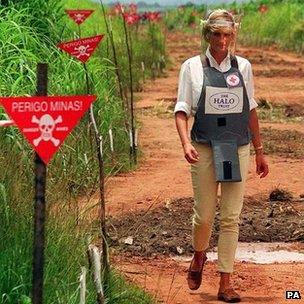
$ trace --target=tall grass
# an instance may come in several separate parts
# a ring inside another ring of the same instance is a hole
[[[200,26],[200,19],[202,19],[205,13],[206,8],[205,4],[201,6],[189,6],[181,7],[176,9],[172,9],[167,12],[165,20],[168,30],[181,30],[187,32],[195,31],[199,30]]]
[[[66,304],[79,303],[78,279],[81,265],[87,265],[86,248],[89,241],[98,240],[99,226],[97,215],[97,208],[91,198],[98,181],[98,167],[95,155],[95,144],[88,123],[88,117],[86,116],[69,136],[48,167],[47,188],[47,218],[45,280],[45,303],[62,303]],[[41,0],[19,2],[0,8],[0,87],[2,96],[20,96],[36,94],[36,67],[38,62],[49,62],[49,95],[69,95],[86,93],[85,78],[82,65],[57,49],[56,43],[77,38],[77,27],[62,13],[64,8],[77,8],[79,1]],[[30,295],[31,282],[33,209],[33,152],[16,128],[1,128],[0,133],[0,239],[0,304],[25,303]],[[111,55],[104,40],[88,64],[92,92],[98,96],[94,106],[98,127],[103,136],[104,144],[105,169],[107,174],[130,169],[128,136],[124,122],[125,116],[118,93],[116,77]],[[117,275],[113,274],[111,289],[106,289],[107,303],[152,303],[151,299],[136,289],[129,289]],[[151,46],[151,40],[145,27],[139,33],[134,32],[134,52],[135,88],[139,87],[141,79],[137,75],[142,61],[146,62],[148,73],[152,73],[148,63],[154,60],[147,51]],[[95,6],[97,12],[82,25],[82,37],[106,32],[99,7]],[[119,46],[119,63],[123,72],[124,87],[128,87],[128,77],[125,60],[126,55],[121,34],[121,22],[117,19],[112,24],[116,41]],[[161,57],[164,50],[159,40],[164,38],[156,31],[155,39],[156,47],[154,51],[155,58]],[[108,130],[113,129],[115,154],[110,153]],[[95,296],[91,282],[88,284],[88,303],[95,303]],[[50,15],[38,16],[44,6]],[[91,8],[92,4],[81,2],[85,8]],[[4,110],[0,110],[1,118],[5,117]]]
[[[138,26],[129,27],[132,35],[133,61],[133,74],[134,88],[135,90],[141,87],[141,62],[144,62],[146,68],[147,76],[151,76],[152,72],[151,70],[153,63],[156,63],[160,60],[161,56],[165,56],[164,41],[165,40],[163,28],[160,24],[141,24]],[[123,21],[120,16],[110,17],[110,22],[114,35],[114,42],[116,47],[118,63],[121,68],[123,79],[124,89],[126,90],[129,86],[128,58],[123,29]],[[85,22],[82,29],[82,36],[92,35],[92,33],[102,33],[106,34],[106,28],[102,14],[100,3],[92,3],[88,5],[87,1],[82,1],[78,3],[73,0],[66,0],[64,6],[66,8],[75,8],[84,9],[90,7],[96,11]],[[113,61],[112,53],[107,46],[106,40],[109,37],[105,36],[105,39],[97,51],[101,57],[105,57],[109,52],[109,58],[112,63]],[[63,39],[71,38],[73,35],[77,34],[77,30],[72,20],[67,20],[68,27],[73,30],[64,31]],[[153,28],[156,44],[153,45],[155,49],[152,49],[151,28]],[[107,61],[109,68],[114,66]],[[92,64],[96,67],[95,63]]]
[[[240,32],[238,38],[243,44],[259,46],[266,45],[275,45],[284,50],[291,50],[303,54],[304,52],[304,2],[301,0],[290,0],[286,1],[280,0],[252,0],[241,4],[236,2],[230,4],[212,5],[207,8],[211,10],[217,8],[225,8],[234,12],[242,16]],[[188,32],[194,29],[193,25],[197,25],[196,29],[200,29],[199,20],[205,18],[206,5],[200,6],[191,6],[172,10],[167,14],[166,23],[169,30],[179,29]],[[267,12],[263,14],[259,12],[259,8],[263,3],[268,8]],[[199,31],[193,31],[198,35]]]
[[[268,10],[266,13],[262,14],[256,9],[249,10],[245,5],[244,11],[245,10],[240,33],[240,38],[243,43],[250,45],[254,45],[258,46],[263,45],[270,45],[275,44],[282,49],[295,51],[300,53],[304,53],[304,3],[295,3],[287,1],[280,3],[271,5],[269,2],[268,6]]]

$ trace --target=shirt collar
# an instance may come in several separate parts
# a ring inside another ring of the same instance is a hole
[[[213,67],[222,72],[227,72],[231,67],[230,55],[229,51],[227,55],[224,59],[220,64],[220,66],[211,54],[210,52],[210,48],[208,45],[208,47],[205,54],[207,55],[205,56],[209,59],[210,63],[210,66]]]

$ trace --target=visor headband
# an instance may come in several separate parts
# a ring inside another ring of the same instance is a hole
[[[213,26],[225,27],[229,27],[233,28],[234,26],[234,22],[229,21],[225,20],[212,20],[208,23]]]

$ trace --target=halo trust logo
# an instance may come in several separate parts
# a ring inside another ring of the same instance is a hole
[[[217,110],[228,110],[226,111],[233,109],[239,105],[240,101],[240,99],[238,95],[230,92],[226,92],[224,93],[220,93],[214,94],[210,96],[209,101],[210,106]]]

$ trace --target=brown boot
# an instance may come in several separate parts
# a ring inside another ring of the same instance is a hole
[[[203,258],[201,269],[199,270],[192,270],[192,269],[194,258],[192,260],[189,267],[187,276],[187,280],[189,289],[193,290],[197,290],[200,286],[202,281],[202,273],[204,265],[207,259],[207,258],[206,254],[203,254],[202,260]]]
[[[232,287],[226,289],[222,291],[219,291],[218,294],[218,300],[220,300],[229,303],[236,303],[241,301],[241,298],[239,294],[235,292],[235,291]]]

